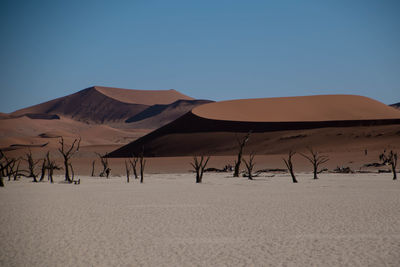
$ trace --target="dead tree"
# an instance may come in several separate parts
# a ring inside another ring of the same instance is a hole
[[[138,160],[138,157],[135,156],[131,159],[129,159],[130,164],[132,168],[135,179],[138,179],[138,176],[136,168]]]
[[[321,164],[325,163],[330,159],[326,156],[318,154],[320,153],[316,151],[315,151],[311,148],[308,149],[311,155],[306,155],[302,153],[300,153],[300,155],[307,159],[313,166],[313,172],[314,176],[313,179],[318,179],[317,175],[318,173],[318,169]]]
[[[283,158],[284,161],[287,167],[287,168],[291,175],[293,183],[297,183],[297,181],[293,170],[292,157],[296,152],[290,150],[288,154],[288,159]]]
[[[392,151],[392,150],[388,153],[386,153],[386,149],[382,154],[379,155],[379,158],[384,164],[389,165],[390,165],[393,173],[393,180],[396,180],[397,178],[396,170],[397,164],[397,153]]]
[[[25,158],[26,157],[24,160],[28,163],[28,176],[26,177],[31,177],[33,178],[33,182],[38,182],[37,177],[36,169],[36,165],[41,161],[39,160],[35,161],[33,158],[31,150],[29,150],[29,152],[25,154]]]
[[[239,148],[238,152],[237,159],[235,162],[234,172],[233,177],[239,177],[240,167],[241,161],[242,163],[242,157],[243,151],[245,144],[248,142],[251,132],[250,130],[242,139],[239,139],[237,136],[236,138]]]
[[[50,183],[53,183],[53,174],[54,170],[58,170],[62,169],[60,167],[56,165],[55,161],[52,161],[50,158],[50,152],[47,152],[46,159],[47,163],[48,175],[48,181],[49,179]]]
[[[71,180],[73,183],[74,179],[74,170],[71,163],[69,163],[69,165],[71,172]]]
[[[103,155],[96,153],[100,159],[101,163],[103,167],[103,169],[99,175],[101,177],[102,177],[106,176],[108,179],[111,169],[109,167],[108,158],[104,157],[108,154],[106,153]]]
[[[200,158],[200,162],[196,155],[193,158],[193,162],[190,163],[195,170],[196,174],[196,183],[201,183],[202,181],[204,170],[210,158],[210,156],[207,157],[205,161],[204,160],[204,156],[201,156]]]
[[[2,174],[8,177],[8,181],[10,181],[12,176],[18,175],[19,169],[19,159],[10,158],[10,159],[5,156],[4,156],[6,164],[8,164],[8,166],[9,167],[5,168],[5,172],[6,173]],[[17,170],[15,170],[15,166],[17,165]]]
[[[81,139],[82,138],[76,139],[75,138],[72,144],[69,148],[64,144],[64,140],[62,136],[59,142],[59,143],[61,147],[57,150],[62,154],[64,162],[65,177],[65,181],[69,183],[73,183],[73,176],[71,180],[70,174],[70,170],[73,172],[72,166],[70,162],[70,160],[75,153],[79,151]]]
[[[129,167],[125,159],[125,166],[127,179],[127,183],[131,182],[130,181],[130,172]]]
[[[45,176],[46,171],[47,167],[47,165],[46,158],[45,158],[41,161],[43,161],[42,163],[41,172],[41,176],[39,180],[39,182],[42,182]]]
[[[139,157],[140,171],[140,175],[141,175],[140,179],[140,183],[143,183],[144,177],[144,171],[146,163],[146,161],[144,157],[144,148],[143,150]]]
[[[15,182],[20,174],[20,169],[19,171],[20,163],[20,159],[16,160],[18,161],[16,168],[16,169],[13,174],[13,179]]]
[[[252,153],[249,155],[249,159],[247,162],[244,158],[243,161],[246,166],[248,177],[249,180],[253,180],[252,171],[253,173],[254,164],[255,166],[254,159],[255,155],[256,154]]]
[[[4,187],[4,183],[3,178],[5,175],[6,170],[8,169],[10,164],[12,164],[12,161],[8,160],[7,159],[2,150],[0,150],[0,187]]]
[[[95,168],[95,164],[96,160],[93,160],[92,163],[92,167],[91,176],[94,177]]]

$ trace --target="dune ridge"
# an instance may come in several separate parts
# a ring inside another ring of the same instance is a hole
[[[179,92],[173,89],[165,90],[149,90],[127,89],[98,86],[94,86],[94,89],[108,97],[112,98],[123,103],[149,105],[149,106],[157,104],[170,104],[178,100],[194,100],[194,99]]]
[[[196,115],[203,118],[218,120],[252,122],[297,122],[320,121],[370,120],[395,119],[400,119],[400,112],[382,103],[367,97],[354,95],[313,95],[311,96],[285,97],[232,100],[212,103],[195,108],[192,112]]]

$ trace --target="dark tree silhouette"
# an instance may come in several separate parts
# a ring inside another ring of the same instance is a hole
[[[47,165],[46,159],[45,157],[42,161],[41,172],[41,178],[40,176],[39,182],[42,182],[44,178],[46,173]]]
[[[379,158],[382,162],[383,163],[387,165],[390,165],[392,170],[393,176],[393,180],[396,180],[397,178],[396,170],[397,164],[397,157],[398,159],[397,153],[392,151],[392,149],[388,154],[385,149],[385,151],[381,154],[380,153]]]
[[[196,173],[196,183],[201,183],[202,181],[204,171],[207,164],[210,158],[210,156],[208,156],[204,161],[204,156],[201,156],[200,158],[200,162],[196,155],[193,158],[193,162],[190,163],[194,169]]]
[[[2,176],[7,176],[9,182],[11,179],[11,177],[14,177],[14,180],[16,180],[18,176],[19,174],[20,176],[19,167],[20,163],[20,159],[10,158],[9,158],[4,155],[4,161],[7,166],[3,171]]]
[[[15,170],[13,169],[12,168],[13,174],[13,180],[16,181],[18,177],[19,176],[21,175],[19,167],[20,167],[20,161],[21,163],[20,159],[15,160],[17,161],[17,162],[16,166],[17,165]]]
[[[131,159],[129,159],[130,164],[132,168],[135,179],[138,179],[137,169],[136,168],[138,160],[138,157],[135,156]]]
[[[7,159],[7,158],[3,152],[4,151],[0,150],[0,187],[4,187],[4,183],[3,178],[4,177],[7,170],[12,162],[12,161]]]
[[[103,169],[99,175],[101,177],[102,177],[106,176],[108,179],[111,169],[109,167],[108,158],[106,157],[107,153],[106,153],[103,155],[96,153],[99,157],[102,165],[103,167]]]
[[[249,180],[253,180],[253,176],[252,174],[254,166],[255,165],[254,160],[255,155],[256,154],[252,153],[249,155],[249,159],[247,162],[244,158],[243,161],[246,166],[248,177]]]
[[[96,160],[93,160],[92,163],[92,167],[91,176],[94,177],[95,169],[95,164]]]
[[[326,163],[329,159],[327,156],[321,155],[320,156],[319,152],[315,151],[311,148],[309,148],[308,151],[309,151],[311,155],[307,155],[302,153],[300,153],[300,155],[307,159],[313,166],[313,172],[314,176],[313,179],[318,179],[317,175],[318,173],[318,169],[321,164]]]
[[[286,166],[287,166],[288,171],[289,171],[292,178],[293,183],[297,183],[299,181],[297,181],[293,170],[292,157],[296,152],[290,150],[288,154],[288,159],[283,158],[284,161]]]
[[[127,183],[131,182],[130,181],[130,172],[128,164],[127,163],[125,159],[125,167],[127,179]]]
[[[47,166],[46,167],[48,171],[48,181],[49,179],[50,183],[53,183],[53,176],[54,170],[60,170],[61,168],[57,165],[56,165],[55,161],[51,160],[50,157],[50,153],[48,150],[46,157]]]
[[[81,139],[82,138],[76,139],[75,138],[73,142],[68,149],[66,145],[65,145],[63,137],[61,137],[59,141],[60,146],[62,146],[57,150],[62,154],[64,162],[65,177],[65,181],[72,184],[74,176],[72,166],[70,162],[70,160],[75,153],[79,151]],[[70,176],[70,169],[72,173],[72,179]]]
[[[238,152],[237,159],[235,162],[234,172],[233,176],[235,177],[239,177],[240,167],[241,161],[242,163],[242,157],[243,151],[245,144],[248,142],[251,132],[250,130],[242,139],[239,139],[237,136],[236,138],[239,148]]]
[[[139,157],[140,171],[141,178],[140,179],[140,183],[143,183],[144,177],[144,171],[146,163],[146,160],[144,158],[144,148],[143,150]]]
[[[26,177],[31,177],[33,178],[33,182],[38,182],[37,177],[36,169],[36,165],[41,161],[39,160],[35,161],[33,158],[31,150],[29,150],[29,152],[25,154],[25,158],[26,157],[24,160],[28,163],[28,176]]]

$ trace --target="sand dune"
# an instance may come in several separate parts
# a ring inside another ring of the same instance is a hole
[[[63,136],[67,138],[75,138],[80,135],[83,139],[83,143],[89,145],[101,145],[125,144],[141,136],[148,131],[162,126],[179,117],[194,107],[210,101],[202,100],[195,100],[174,90],[155,90],[151,91],[101,87],[96,86],[85,89],[73,94],[19,110],[10,114],[0,113],[0,148],[13,150],[18,147],[12,145],[19,144],[18,148],[32,146],[42,143],[41,138],[54,138],[58,136]],[[126,123],[125,120],[134,118],[135,123]],[[56,141],[50,140],[49,148],[53,147]],[[49,120],[59,120],[53,122]]]
[[[0,123],[0,148],[6,148],[14,144],[23,144],[30,145],[41,144],[47,139],[49,143],[49,148],[54,148],[58,146],[58,138],[56,137],[63,136],[68,140],[80,137],[82,138],[82,145],[97,145],[120,144],[124,144],[137,138],[148,132],[150,130],[145,130],[135,131],[127,129],[116,129],[106,125],[88,124],[73,120],[68,118],[62,117],[58,120],[43,120],[37,119],[33,120],[24,116],[24,117],[2,120]]]
[[[76,93],[33,106],[18,110],[10,114],[0,114],[0,119],[17,118],[23,116],[27,116],[33,119],[56,119],[60,116],[67,117],[79,121],[92,124],[108,124],[115,128],[130,128],[143,129],[141,128],[156,129],[172,121],[181,116],[193,108],[199,105],[210,102],[206,100],[195,100],[174,90],[135,90],[95,86],[80,91]]]
[[[216,120],[254,122],[297,122],[320,121],[368,120],[396,119],[400,119],[400,112],[396,111],[384,104],[375,100],[366,97],[353,95],[316,95],[312,96],[250,99],[224,101],[212,103],[195,108],[192,112],[199,117]]]
[[[318,146],[324,142],[340,144],[354,141],[349,137],[355,132],[360,132],[359,136],[369,136],[368,139],[362,137],[365,147],[380,141],[379,137],[385,133],[385,129],[389,129],[390,134],[394,139],[388,142],[399,140],[397,132],[400,132],[400,112],[377,101],[365,97],[340,95],[338,96],[316,96],[292,98],[279,98],[226,101],[207,104],[197,107],[185,115],[165,126],[111,153],[109,157],[124,157],[141,151],[144,146],[148,156],[186,156],[196,154],[227,155],[236,149],[236,133],[246,133],[252,130],[254,138],[270,145],[264,147],[256,144],[249,148],[258,153],[266,153],[278,145],[281,149],[279,153],[283,153],[283,148],[290,150],[290,146],[282,146],[282,143],[296,145],[303,149],[311,145]],[[291,139],[279,140],[283,136],[298,136],[305,135],[306,139],[298,138],[293,143]],[[395,125],[387,128],[379,128],[381,125]],[[333,135],[327,141],[324,135]],[[324,129],[328,129],[324,131],[316,131],[312,129]],[[279,142],[271,143],[267,140],[276,140]],[[289,115],[288,110],[294,110]]]

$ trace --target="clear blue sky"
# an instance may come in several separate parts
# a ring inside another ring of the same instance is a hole
[[[226,1],[210,0],[154,1],[150,0],[126,1],[59,1],[55,0],[43,1],[1,0],[0,5],[0,70],[0,112],[7,112],[69,94],[93,85],[99,85],[135,89],[175,89],[196,98],[219,100],[245,98],[345,93],[369,96],[388,104],[400,101],[400,1],[379,0],[371,1],[331,0],[299,1]]]

